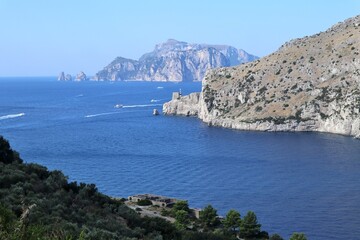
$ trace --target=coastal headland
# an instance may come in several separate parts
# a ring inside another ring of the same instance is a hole
[[[272,131],[312,131],[333,133],[352,136],[358,138],[360,137],[360,26],[360,15],[334,25],[324,32],[302,38],[291,40],[280,47],[278,51],[253,62],[242,64],[238,66],[212,69],[207,72],[202,82],[202,89],[200,93],[193,93],[187,96],[177,96],[163,105],[163,114],[176,115],[196,116],[210,125],[243,130]]]

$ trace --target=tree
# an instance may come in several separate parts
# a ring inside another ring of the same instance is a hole
[[[0,204],[0,239],[11,239],[11,238],[15,239],[15,237],[13,237],[15,230],[17,224],[18,226],[18,223],[15,224],[15,216],[12,211]]]
[[[187,212],[188,214],[190,211],[189,206],[187,201],[184,201],[180,200],[182,201],[178,201],[173,205],[172,210],[172,211],[176,216],[176,212],[180,210],[183,210]]]
[[[294,232],[290,238],[290,240],[307,240],[307,239],[304,233],[299,233],[295,232],[295,234]]]
[[[175,223],[176,227],[181,230],[186,229],[186,227],[189,223],[189,217],[188,212],[187,212],[184,210],[178,210],[177,212],[176,210],[175,219],[176,220]]]
[[[200,217],[199,219],[202,224],[205,228],[211,229],[217,226],[220,222],[218,218],[217,211],[218,210],[214,209],[211,205],[207,205],[200,213]]]
[[[261,232],[260,230],[261,226],[262,225],[257,222],[257,218],[254,212],[250,211],[249,211],[245,217],[243,219],[240,226],[240,236],[245,239],[253,239],[259,237],[259,236]]]
[[[182,230],[186,229],[186,227],[189,223],[189,213],[190,211],[189,206],[187,201],[179,201],[175,203],[172,208],[171,211],[172,216],[174,216],[176,221],[175,220],[175,225],[178,229]]]
[[[152,205],[152,204],[151,200],[147,199],[142,199],[136,202],[136,204],[140,206],[148,206]]]
[[[270,240],[284,240],[280,235],[275,233],[276,234],[271,235],[269,239]]]
[[[237,228],[239,227],[241,222],[240,213],[235,210],[229,210],[229,211],[226,216],[223,223],[224,223],[224,227],[227,229],[231,229],[232,232],[235,233]]]

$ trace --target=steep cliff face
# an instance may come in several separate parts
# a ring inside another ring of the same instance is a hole
[[[257,59],[257,57],[249,54],[243,50],[239,50],[231,46],[219,45],[192,44],[171,39],[164,43],[156,45],[154,51],[143,55],[138,61],[119,57],[95,75],[95,80],[134,80],[157,81],[200,81],[204,76],[206,70],[217,67],[238,65],[239,64]]]
[[[278,131],[315,131],[336,133],[360,137],[360,60],[359,56],[360,48],[360,15],[335,25],[326,31],[312,36],[293,40],[285,44],[277,51],[257,61],[230,68],[221,68],[208,71],[203,81],[202,90],[199,96],[199,101],[186,104],[182,103],[182,113],[176,110],[183,98],[174,100],[164,105],[163,110],[165,114],[180,114],[187,113],[186,107],[191,105],[191,113],[211,125],[247,130]]]
[[[117,57],[116,59],[112,61],[109,65],[102,70],[97,73],[94,78],[96,80],[108,80],[113,81],[130,79],[137,72],[139,68],[139,64],[138,61],[124,58],[120,57]]]

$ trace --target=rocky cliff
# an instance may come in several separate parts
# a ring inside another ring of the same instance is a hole
[[[207,69],[219,67],[236,65],[258,59],[257,57],[249,54],[243,50],[239,50],[234,47],[223,45],[191,44],[171,39],[164,43],[156,45],[154,51],[143,55],[139,60],[135,60],[118,57],[102,70],[95,75],[95,80],[112,80],[110,81],[124,80],[166,81],[201,81]]]
[[[360,60],[359,56],[360,48],[360,15],[335,25],[326,31],[312,36],[296,39],[286,43],[277,51],[256,61],[235,67],[219,68],[208,71],[202,83],[202,90],[198,98],[184,97],[175,98],[163,106],[163,113],[168,114],[195,115],[210,125],[246,130],[277,131],[314,131],[335,133],[360,137]]]

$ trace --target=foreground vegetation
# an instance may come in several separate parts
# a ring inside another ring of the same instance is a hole
[[[49,171],[44,167],[34,163],[26,164],[20,159],[19,154],[11,149],[9,143],[0,136],[0,239],[13,240],[49,240],[64,239],[68,240],[83,239],[122,239],[126,240],[135,239],[177,239],[181,240],[214,239],[235,239],[239,236],[245,239],[283,239],[278,235],[274,235],[269,238],[268,234],[260,229],[261,225],[257,221],[255,213],[249,212],[242,220],[239,213],[234,210],[229,212],[224,221],[220,221],[214,208],[207,206],[201,214],[199,220],[192,220],[186,201],[177,205],[167,214],[173,214],[177,222],[173,224],[161,218],[155,217],[142,217],[135,211],[126,206],[122,200],[116,200],[98,192],[95,184],[68,182],[67,178],[59,171]],[[294,240],[307,239],[299,233],[300,238],[293,238]]]

